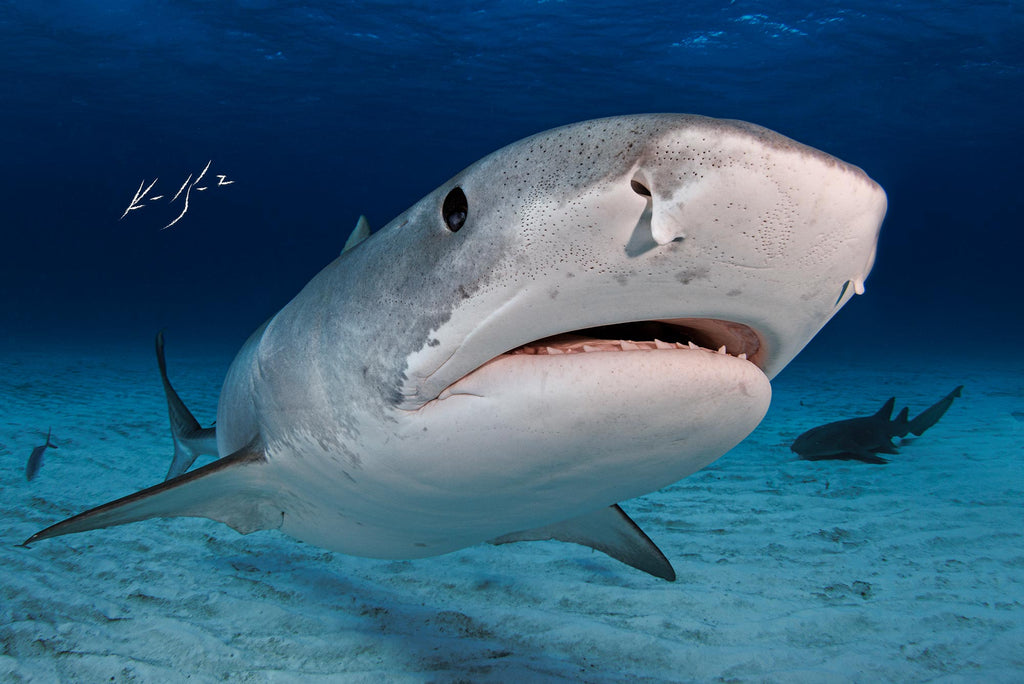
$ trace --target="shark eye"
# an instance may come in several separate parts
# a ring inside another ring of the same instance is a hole
[[[442,207],[442,216],[446,226],[452,233],[456,232],[463,227],[468,215],[468,201],[464,192],[460,187],[455,187],[449,192],[444,201]]]
[[[636,180],[632,180],[630,183],[632,189],[639,195],[645,197],[651,197],[651,191],[643,184]]]

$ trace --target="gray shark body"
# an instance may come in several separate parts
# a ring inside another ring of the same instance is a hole
[[[959,386],[950,393],[924,411],[912,420],[908,420],[908,408],[903,408],[896,419],[891,419],[896,397],[888,399],[880,410],[873,415],[838,421],[816,427],[800,435],[790,448],[804,460],[855,460],[875,464],[883,464],[889,462],[876,454],[898,454],[892,440],[895,436],[902,438],[909,434],[920,436],[940,419],[952,404],[953,400],[961,395],[963,386]]]
[[[883,190],[856,167],[752,124],[683,115],[638,115],[584,122],[549,131],[508,146],[467,168],[373,235],[363,227],[343,252],[244,344],[226,375],[221,392],[215,434],[220,460],[51,526],[28,541],[161,516],[202,516],[227,523],[241,532],[275,528],[308,542],[350,554],[384,558],[413,558],[441,554],[481,542],[557,539],[586,544],[660,577],[673,578],[670,564],[615,503],[661,488],[709,464],[745,437],[761,421],[770,400],[770,380],[862,286],[872,264],[886,201]],[[202,429],[178,410],[179,422],[195,439],[181,451],[202,452]]]

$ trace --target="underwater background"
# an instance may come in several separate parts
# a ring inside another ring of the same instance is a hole
[[[1024,365],[1017,351],[1024,329],[1020,290],[1024,244],[1024,2],[520,2],[34,1],[0,2],[0,547],[0,679],[12,681],[300,681],[518,681],[1019,681],[1024,675]],[[860,166],[888,192],[889,208],[865,296],[854,298],[774,382],[773,408],[754,435],[709,468],[661,492],[623,505],[675,564],[681,580],[663,584],[585,549],[549,543],[480,548],[411,563],[348,558],[268,532],[242,537],[220,524],[194,520],[155,521],[21,548],[14,545],[54,520],[161,480],[171,456],[164,401],[152,354],[153,334],[166,329],[172,379],[203,425],[212,422],[223,372],[245,338],[337,255],[361,213],[377,229],[473,161],[524,136],[582,119],[645,112],[682,112],[752,121]],[[902,448],[889,465],[797,461],[787,447],[800,432],[824,422],[874,413],[890,395],[916,413],[962,383],[965,393],[931,432]],[[150,204],[126,213],[141,185],[170,196],[206,168],[209,188],[183,203]],[[52,426],[56,445],[35,481],[25,482],[25,460]]]
[[[0,8],[3,173],[4,248],[0,254],[0,329],[5,342],[147,338],[164,326],[172,339],[243,338],[335,255],[360,213],[377,229],[467,165],[505,144],[558,125],[601,116],[647,112],[683,112],[746,120],[768,127],[862,167],[887,190],[890,205],[867,297],[856,301],[823,333],[831,345],[877,348],[882,342],[920,352],[965,344],[973,355],[995,353],[1021,334],[1018,257],[1021,245],[1024,74],[1024,10],[1019,2],[903,2],[884,9],[873,2],[742,2],[639,6],[631,2],[357,3],[241,2],[58,2],[5,2]],[[179,206],[138,210],[119,220],[143,179],[170,194],[208,163],[235,183],[198,196],[181,222],[162,232]]]

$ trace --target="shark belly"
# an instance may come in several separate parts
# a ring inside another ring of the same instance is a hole
[[[468,376],[438,400],[409,415],[399,431],[370,433],[354,450],[374,454],[372,460],[340,456],[337,444],[346,438],[302,432],[303,439],[267,444],[267,453],[283,495],[277,501],[283,512],[282,531],[308,542],[348,554],[386,558],[409,558],[442,554],[507,534],[554,523],[662,488],[702,468],[731,449],[757,426],[769,407],[771,388],[766,375],[750,362],[705,350],[678,352],[673,350],[583,354],[534,358],[506,356]]]

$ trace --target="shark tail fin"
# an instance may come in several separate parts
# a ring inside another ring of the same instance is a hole
[[[909,424],[909,431],[918,436],[922,435],[925,431],[934,425],[942,417],[952,404],[953,400],[961,396],[964,385],[960,385],[942,399],[935,403],[913,419]]]
[[[883,418],[888,421],[890,420],[895,403],[895,397],[890,397],[875,415],[876,418]]]
[[[169,480],[187,471],[199,455],[218,455],[215,428],[202,428],[198,422],[180,398],[168,379],[164,349],[164,338],[162,330],[156,337],[156,354],[167,403],[174,449],[174,455],[165,480]]]
[[[494,545],[524,541],[536,541],[555,540],[580,544],[602,552],[617,560],[654,576],[669,581],[675,581],[676,575],[672,565],[654,543],[617,504],[609,507],[555,524],[502,536],[491,541]]]
[[[33,535],[23,545],[58,536],[130,523],[156,517],[204,517],[223,522],[244,534],[257,530],[280,527],[284,514],[268,500],[261,485],[262,467],[267,460],[261,447],[255,442],[230,455],[176,478],[86,511],[49,527]]]

